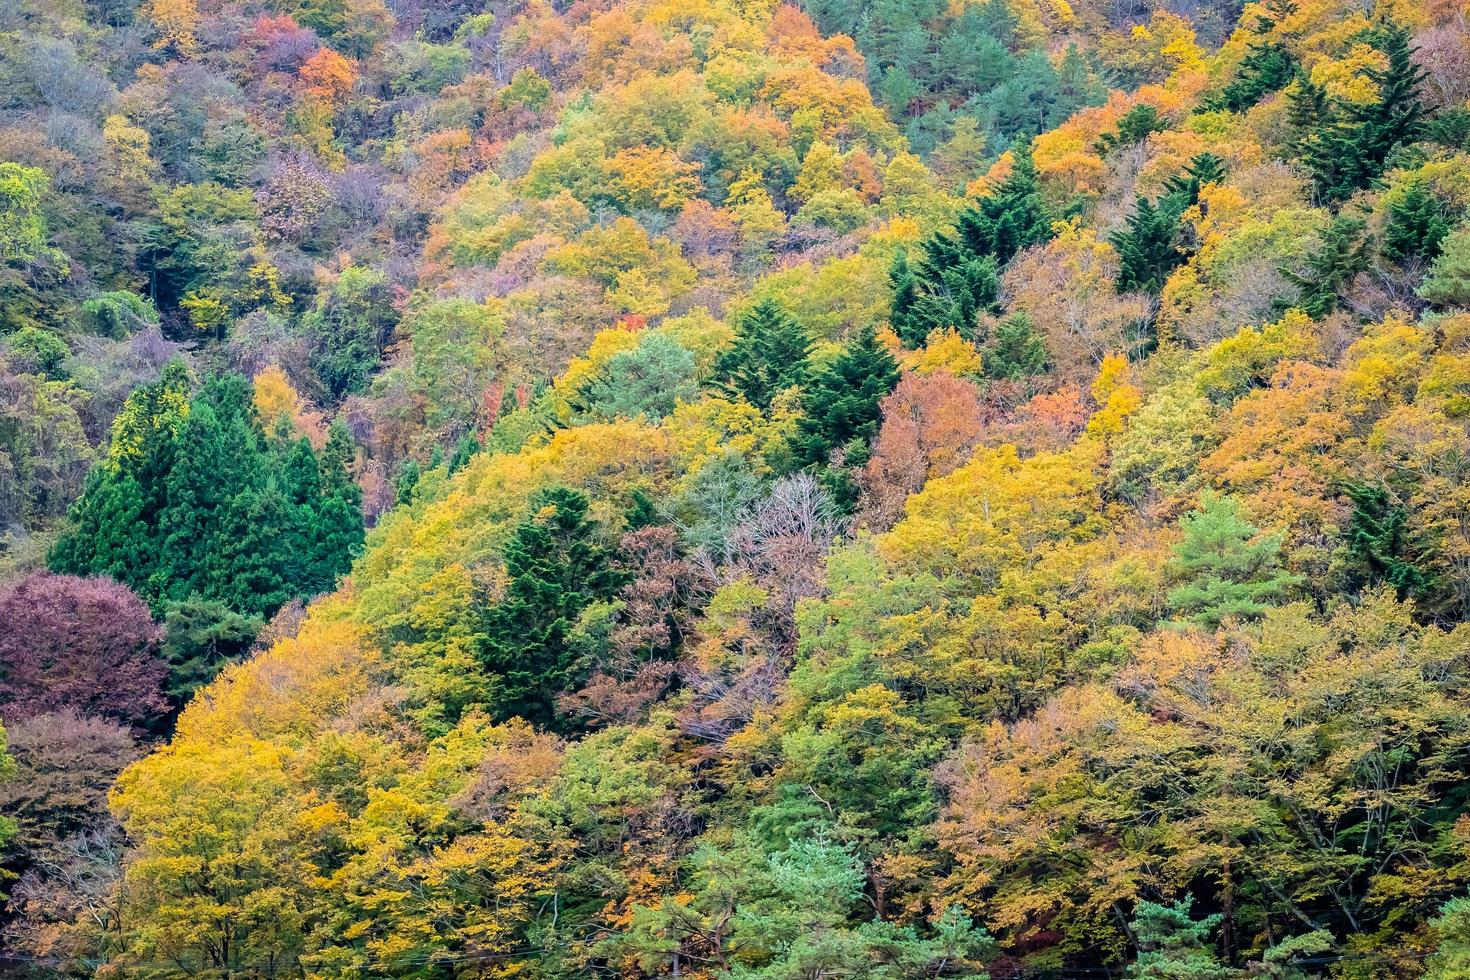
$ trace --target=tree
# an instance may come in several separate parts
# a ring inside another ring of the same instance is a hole
[[[164,611],[162,654],[168,665],[167,693],[175,708],[187,704],[197,690],[211,681],[226,664],[241,659],[261,631],[262,621],[258,618],[241,615],[221,602],[192,595],[182,600],[169,603]]]
[[[881,420],[881,400],[890,393],[900,377],[897,363],[870,327],[843,348],[841,353],[813,376],[802,397],[803,415],[792,438],[793,456],[803,467],[826,470],[839,506],[850,510],[856,500],[856,487],[845,472],[863,467],[868,457],[868,443],[876,436]]]
[[[671,414],[680,402],[692,400],[697,391],[695,380],[697,367],[693,354],[672,338],[662,334],[654,334],[644,338],[637,347],[614,354],[597,372],[580,386],[573,400],[578,413],[594,419],[641,418],[655,423]]]
[[[1431,267],[1429,274],[1419,288],[1419,296],[1436,305],[1465,307],[1470,306],[1470,228],[1463,227],[1445,236],[1441,253]]]
[[[63,709],[112,718],[133,725],[142,725],[167,709],[161,688],[168,669],[158,657],[159,632],[139,598],[121,584],[105,579],[35,573],[0,592],[0,714],[9,722]]]
[[[1401,196],[1390,200],[1381,249],[1384,256],[1391,261],[1401,263],[1414,259],[1431,262],[1439,256],[1444,240],[1451,230],[1442,203],[1418,181],[1408,187]]]
[[[1096,149],[1099,154],[1105,156],[1117,149],[1136,145],[1154,133],[1167,131],[1168,127],[1155,106],[1144,102],[1134,106],[1118,120],[1114,130],[1104,133],[1097,141]]]
[[[1259,535],[1258,529],[1242,517],[1235,499],[1210,493],[1201,498],[1200,507],[1180,520],[1184,538],[1174,548],[1170,570],[1182,583],[1168,594],[1169,608],[1198,626],[1215,629],[1227,618],[1259,618],[1273,602],[1304,581],[1302,577],[1282,571],[1279,566],[1280,537]]]
[[[1018,380],[1042,374],[1046,371],[1048,358],[1044,342],[1034,327],[1030,315],[1023,311],[1019,311],[1002,320],[997,325],[983,351],[982,363],[986,377],[1004,380]]]
[[[611,599],[625,579],[612,566],[611,555],[597,541],[599,530],[586,516],[588,503],[584,494],[558,486],[535,494],[531,502],[531,516],[520,524],[502,552],[507,580],[503,596],[482,615],[479,658],[494,680],[492,707],[497,717],[505,719],[517,716],[546,727],[562,725],[555,708],[557,695],[571,688],[583,668],[569,642],[574,623],[591,603]]]
[[[711,382],[716,388],[744,399],[763,411],[768,411],[776,395],[785,390],[802,385],[808,380],[810,341],[802,325],[773,299],[765,298],[738,319],[734,341],[716,357]]]
[[[1192,917],[1193,896],[1187,896],[1169,906],[1141,900],[1135,909],[1131,928],[1139,948],[1138,957],[1127,973],[1130,978],[1159,978],[1163,980],[1224,980],[1237,974],[1220,961],[1210,937],[1224,919],[1218,912],[1198,920]]]
[[[1425,962],[1425,980],[1461,980],[1470,975],[1470,898],[1460,896],[1450,900],[1443,905],[1438,916],[1430,924],[1440,940],[1437,949]]]
[[[953,232],[939,231],[922,243],[924,257],[912,271],[905,258],[896,261],[889,278],[896,289],[889,318],[895,330],[906,345],[917,348],[934,329],[955,328],[968,338],[973,336],[977,314],[993,311],[1000,294],[999,269],[1023,250],[1052,236],[1052,214],[1041,193],[1036,169],[1028,144],[1018,140],[1011,150],[1012,164],[1009,174],[994,191],[960,214]]]
[[[1304,272],[1283,266],[1280,271],[1287,280],[1298,287],[1299,293],[1294,305],[1314,319],[1323,318],[1336,309],[1341,294],[1369,264],[1368,246],[1364,238],[1364,220],[1338,216],[1327,229],[1317,250],[1304,260]]]
[[[1181,227],[1179,212],[1169,205],[1158,207],[1146,197],[1139,196],[1135,211],[1124,228],[1109,236],[1119,255],[1119,274],[1117,284],[1119,290],[1139,290],[1157,295],[1173,270],[1183,263],[1186,257],[1178,244]]]
[[[1344,489],[1353,504],[1353,511],[1346,529],[1346,537],[1351,554],[1365,571],[1370,581],[1385,581],[1396,589],[1400,598],[1425,598],[1434,588],[1433,576],[1421,567],[1408,531],[1408,512],[1403,506],[1392,503],[1385,488],[1367,484],[1347,484]]]

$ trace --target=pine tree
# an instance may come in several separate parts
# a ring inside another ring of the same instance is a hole
[[[1305,260],[1306,269],[1302,274],[1284,266],[1280,271],[1287,279],[1298,287],[1299,294],[1294,306],[1314,319],[1325,317],[1336,309],[1341,292],[1351,284],[1354,278],[1368,267],[1368,247],[1363,237],[1365,224],[1361,219],[1337,217],[1324,234],[1321,246]]]
[[[1099,155],[1105,156],[1119,148],[1137,145],[1153,133],[1166,131],[1168,127],[1155,106],[1148,104],[1140,104],[1135,106],[1120,118],[1114,130],[1103,134],[1097,141],[1095,148]]]
[[[412,500],[413,494],[421,478],[422,473],[420,465],[417,460],[409,458],[401,465],[395,485],[395,502],[399,505],[406,505]]]
[[[1215,154],[1207,151],[1194,156],[1183,173],[1170,176],[1165,182],[1166,193],[1160,200],[1160,206],[1169,208],[1179,214],[1198,203],[1203,186],[1222,181],[1227,173],[1225,162]]]
[[[1129,978],[1157,978],[1161,980],[1223,980],[1235,975],[1220,959],[1211,936],[1224,919],[1219,912],[1197,920],[1192,917],[1192,895],[1169,905],[1138,901],[1130,928],[1139,946],[1138,958],[1128,971]]]
[[[1183,263],[1185,255],[1178,246],[1181,225],[1178,213],[1170,206],[1159,207],[1144,197],[1139,197],[1136,209],[1125,228],[1109,237],[1117,250],[1120,262],[1117,286],[1120,291],[1138,290],[1158,295],[1173,270]]]
[[[921,338],[915,339],[915,333],[918,328],[914,321],[914,312],[920,298],[918,278],[910,267],[906,248],[900,247],[896,252],[889,273],[889,281],[894,293],[890,307],[890,323],[895,332],[906,345],[914,348],[923,342]]]
[[[957,222],[958,237],[969,256],[991,256],[998,266],[1005,266],[1020,251],[1051,238],[1054,217],[1043,196],[1029,141],[1017,140],[1011,147],[1013,161],[1010,172],[993,193],[979,200],[974,207],[961,214]]]
[[[365,537],[361,488],[352,477],[356,451],[346,427],[339,418],[330,426],[328,440],[320,455],[320,502],[316,510],[314,541],[315,560],[311,575],[302,591],[308,593],[328,591],[335,586],[338,578],[350,570],[352,562],[362,550]]]
[[[983,351],[984,374],[989,378],[1016,380],[1045,373],[1047,366],[1047,354],[1043,340],[1035,329],[1029,315],[1021,310],[1004,319],[997,325],[990,342]]]
[[[1234,499],[1207,493],[1201,501],[1199,509],[1187,515],[1181,523],[1185,538],[1175,546],[1171,570],[1182,582],[1167,596],[1170,609],[1196,625],[1212,629],[1228,618],[1258,618],[1268,606],[1304,580],[1279,568],[1281,541],[1277,536],[1258,537],[1258,530],[1241,516]]]
[[[1410,185],[1402,196],[1390,202],[1381,253],[1389,260],[1400,263],[1413,259],[1431,261],[1439,255],[1444,240],[1450,231],[1441,202],[1418,182]]]
[[[1279,41],[1252,42],[1241,61],[1237,75],[1218,95],[1205,103],[1206,109],[1241,112],[1255,105],[1267,94],[1280,90],[1291,81],[1297,69],[1296,60],[1287,47]],[[1272,25],[1268,20],[1266,30]]]
[[[158,529],[164,541],[149,592],[159,597],[181,599],[192,593],[209,591],[211,578],[219,573],[209,567],[218,559],[223,512],[242,488],[225,480],[219,469],[226,464],[222,428],[211,405],[196,400],[176,440],[175,462],[167,479],[167,506],[159,516]]]
[[[1419,288],[1418,293],[1425,300],[1440,306],[1470,307],[1470,228],[1461,228],[1447,235],[1442,244],[1441,252],[1431,267],[1429,274]]]
[[[741,397],[762,410],[768,410],[777,393],[802,384],[807,380],[810,341],[803,327],[774,300],[764,299],[740,318],[733,343],[716,358],[713,372],[714,386],[734,396]]]
[[[536,495],[531,502],[532,516],[520,524],[502,552],[508,580],[503,597],[483,615],[480,654],[484,667],[496,678],[492,710],[498,719],[518,716],[545,727],[557,726],[556,695],[573,686],[579,667],[568,638],[579,615],[593,602],[610,599],[625,581],[612,567],[610,553],[598,544],[599,529],[586,517],[588,504],[584,495],[566,488],[551,488]]]

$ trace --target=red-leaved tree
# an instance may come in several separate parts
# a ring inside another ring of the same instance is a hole
[[[140,724],[168,709],[163,687],[168,667],[158,657],[160,634],[143,602],[125,586],[111,580],[36,573],[7,588],[0,588],[0,715],[6,723],[68,708],[84,715],[107,716],[125,723]]]

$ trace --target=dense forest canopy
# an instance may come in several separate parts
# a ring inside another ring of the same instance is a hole
[[[0,5],[0,968],[24,976],[692,978],[1466,978],[1470,971],[1470,20],[1458,0],[14,0]]]

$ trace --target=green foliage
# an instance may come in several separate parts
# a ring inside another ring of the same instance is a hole
[[[1157,295],[1170,275],[1186,258],[1178,243],[1182,227],[1178,212],[1170,205],[1159,207],[1145,197],[1139,197],[1133,214],[1125,227],[1112,235],[1111,240],[1119,255],[1119,273],[1117,284],[1118,290],[1139,290]]]
[[[1392,502],[1383,487],[1365,484],[1347,484],[1344,489],[1354,507],[1345,534],[1350,552],[1370,582],[1384,581],[1395,587],[1400,598],[1425,599],[1433,590],[1435,585],[1432,574],[1425,570],[1421,551],[1410,538],[1408,510],[1401,505]]]
[[[1432,265],[1428,275],[1418,290],[1420,296],[1431,303],[1442,306],[1470,307],[1470,228],[1463,227],[1445,236],[1441,253]]]
[[[1416,182],[1410,185],[1403,195],[1390,202],[1381,250],[1388,260],[1402,263],[1410,259],[1433,261],[1440,253],[1443,242],[1450,230],[1441,202],[1421,184]]]
[[[1139,955],[1127,974],[1132,978],[1159,978],[1163,980],[1221,980],[1240,975],[1221,962],[1211,937],[1224,918],[1218,913],[1199,919],[1192,918],[1193,896],[1187,897],[1168,906],[1142,900],[1135,909],[1131,927],[1139,948]]]
[[[574,408],[582,415],[595,419],[640,418],[655,422],[671,414],[680,402],[692,400],[697,391],[695,380],[697,366],[693,355],[674,339],[662,334],[650,334],[636,348],[614,354],[595,375],[582,384],[574,400]]]
[[[768,411],[776,394],[807,382],[809,368],[808,361],[811,344],[804,328],[774,300],[764,299],[739,319],[733,341],[716,359],[710,383],[718,389],[742,398],[764,411]]]
[[[972,338],[979,312],[993,312],[1000,294],[999,269],[1021,250],[1051,238],[1052,213],[1041,195],[1035,167],[1027,144],[1019,142],[1013,147],[1014,165],[1002,184],[960,215],[953,232],[937,232],[923,243],[924,258],[910,270],[906,256],[898,256],[889,277],[895,291],[889,318],[895,330],[907,346],[916,347],[935,329],[953,328]]]
[[[521,717],[543,726],[564,725],[556,708],[556,696],[570,688],[583,668],[567,641],[582,611],[593,603],[610,599],[623,583],[623,576],[611,567],[611,553],[599,543],[600,529],[587,518],[587,498],[579,492],[558,487],[539,492],[531,501],[532,515],[518,526],[502,552],[507,578],[504,594],[482,615],[479,655],[484,668],[495,678],[491,706],[498,718]]]
[[[1137,145],[1154,133],[1163,132],[1169,128],[1167,122],[1163,120],[1155,106],[1145,103],[1140,103],[1132,108],[1119,119],[1114,129],[1103,134],[1097,141],[1096,150],[1101,155],[1106,155],[1117,149]]]
[[[989,342],[982,351],[983,365],[986,376],[998,379],[1019,380],[1045,373],[1047,365],[1047,353],[1044,342],[1034,326],[1030,314],[1020,311],[1004,319],[995,327]]]
[[[64,339],[49,331],[27,325],[3,338],[3,343],[11,365],[29,372],[57,376],[62,364],[71,352]]]
[[[77,574],[108,574],[130,585],[156,609],[195,596],[220,602],[242,616],[267,617],[292,596],[310,596],[331,589],[363,541],[360,491],[349,477],[353,451],[344,428],[336,424],[319,460],[307,442],[271,445],[261,430],[247,381],[236,374],[210,378],[184,410],[187,381],[179,368],[131,396],[114,429],[112,460],[96,472],[72,514],[72,528],[54,545],[50,566]]]
[[[881,420],[880,401],[890,393],[900,378],[897,363],[870,328],[848,344],[834,359],[814,374],[802,395],[802,416],[792,442],[793,455],[801,466],[816,469],[827,467],[828,480],[839,506],[850,508],[855,501],[855,488],[843,471],[859,468],[868,458],[868,445],[876,434]]]
[[[1373,27],[1365,39],[1386,57],[1387,66],[1367,68],[1364,74],[1377,88],[1377,97],[1366,104],[1332,102],[1322,90],[1304,78],[1298,78],[1289,117],[1303,135],[1299,147],[1300,156],[1313,175],[1316,192],[1326,202],[1341,202],[1379,177],[1393,149],[1415,140],[1421,132],[1425,111],[1418,91],[1427,74],[1414,60],[1409,28],[1389,21]]]
[[[222,667],[243,657],[261,630],[262,622],[259,618],[241,615],[233,611],[223,603],[193,595],[182,600],[169,602],[164,609],[162,654],[169,665],[168,694],[175,707],[187,704],[197,690],[210,682]]]
[[[1263,535],[1241,515],[1235,499],[1208,493],[1201,500],[1200,507],[1180,520],[1184,537],[1174,548],[1170,571],[1182,583],[1170,592],[1167,600],[1172,611],[1198,626],[1214,629],[1228,618],[1258,619],[1269,608],[1304,580],[1280,569],[1281,540],[1278,536]]]
[[[1439,939],[1438,949],[1425,962],[1424,980],[1463,980],[1470,975],[1470,899],[1462,896],[1450,899],[1441,909],[1439,916],[1430,923]]]
[[[129,336],[144,328],[158,326],[160,322],[159,313],[151,301],[135,292],[127,291],[108,291],[82,303],[82,326],[87,332],[100,336],[112,338],[121,338]]]
[[[1317,250],[1305,258],[1303,271],[1282,267],[1281,273],[1298,288],[1298,296],[1293,305],[1314,319],[1325,317],[1337,308],[1341,294],[1369,264],[1368,243],[1364,237],[1365,221],[1355,218],[1337,217],[1327,229]]]

